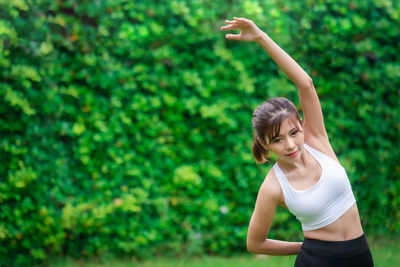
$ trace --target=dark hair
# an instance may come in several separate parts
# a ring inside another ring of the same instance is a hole
[[[298,110],[292,102],[285,98],[281,97],[273,97],[264,102],[256,108],[253,114],[252,123],[254,131],[253,141],[252,148],[252,153],[257,163],[264,163],[268,161],[266,158],[268,157],[268,151],[259,141],[257,137],[263,141],[265,145],[266,138],[271,141],[277,136],[278,136],[280,131],[280,127],[282,123],[285,119],[290,118],[296,119],[302,124],[299,114]]]

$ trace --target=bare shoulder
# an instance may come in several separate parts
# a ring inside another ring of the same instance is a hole
[[[281,188],[276,176],[275,172],[273,168],[272,167],[269,171],[260,188],[258,197],[263,199],[266,201],[272,202],[276,204],[276,205],[280,205],[284,206],[284,202],[283,195]]]

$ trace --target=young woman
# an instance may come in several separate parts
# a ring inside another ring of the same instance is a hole
[[[227,20],[220,30],[240,30],[240,34],[227,34],[226,39],[254,42],[259,44],[297,87],[304,118],[300,120],[299,113],[291,101],[280,97],[272,98],[264,102],[254,111],[252,121],[254,132],[252,152],[257,162],[265,162],[269,152],[273,152],[277,156],[278,160],[268,173],[259,191],[254,211],[250,221],[247,239],[247,247],[250,252],[260,254],[283,255],[297,254],[295,266],[324,266],[373,266],[372,256],[360,222],[357,205],[346,172],[338,160],[330,144],[323,120],[323,115],[317,94],[311,78],[299,65],[250,20],[243,18],[235,18],[231,21]],[[304,242],[287,242],[267,238],[277,205],[287,208],[301,221],[304,238]]]

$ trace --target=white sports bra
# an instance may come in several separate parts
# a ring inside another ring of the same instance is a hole
[[[355,202],[355,200],[349,180],[345,170],[339,163],[321,152],[305,144],[303,145],[317,161],[320,165],[322,170],[321,176],[317,183],[310,188],[305,190],[296,190],[290,185],[285,175],[276,162],[273,167],[277,178],[280,184],[284,197],[285,203],[291,213],[295,215],[297,219],[301,222],[303,231],[315,230],[331,224],[346,212]]]

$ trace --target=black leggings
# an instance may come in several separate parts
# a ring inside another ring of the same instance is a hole
[[[325,241],[305,238],[302,246],[297,256],[295,263],[295,267],[340,267],[374,267],[372,256],[365,235],[363,235],[355,239],[344,241]]]

